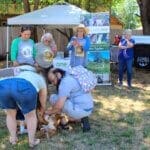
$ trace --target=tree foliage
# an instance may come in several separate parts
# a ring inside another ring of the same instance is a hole
[[[22,8],[23,8],[21,4],[22,0],[1,0],[0,3],[0,13],[3,14],[8,14],[10,11],[10,9],[13,9],[13,13],[16,14],[17,12],[21,12]]]
[[[112,13],[113,15],[118,17],[124,24],[124,28],[127,28],[134,29],[140,26],[140,19],[138,15],[139,13],[138,4],[137,6],[136,0],[130,0],[130,4],[128,0],[125,0],[117,4],[112,7]]]
[[[138,7],[136,5],[137,3],[140,9],[141,19],[144,34],[150,34],[150,6],[150,0],[129,0],[131,1],[125,0],[1,0],[0,5],[0,12],[4,14],[8,13],[12,3],[13,5],[14,3],[14,11],[18,12],[18,11],[23,9],[25,13],[26,12],[32,11],[34,10],[45,7],[46,6],[51,5],[55,3],[61,2],[67,2],[75,5],[90,12],[94,12],[101,11],[105,10],[110,11],[111,14],[118,16],[125,25],[125,28],[134,28],[138,26],[139,24],[139,19],[136,15],[137,13],[137,9]]]
[[[16,4],[19,10],[20,7],[20,9],[24,8],[24,12],[28,12],[34,10],[45,7],[46,6],[51,5],[55,3],[62,2],[67,2],[73,4],[86,10],[90,12],[96,12],[100,6],[101,7],[102,7],[106,9],[107,10],[109,10],[111,7],[113,5],[121,1],[119,0],[1,0],[2,7],[6,7],[3,9],[5,9],[4,13],[7,13],[7,11],[9,8],[9,4]]]

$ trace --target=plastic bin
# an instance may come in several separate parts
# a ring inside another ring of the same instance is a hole
[[[140,68],[146,69],[150,69],[150,36],[133,36],[134,40],[135,40],[134,53],[134,63],[135,67]]]

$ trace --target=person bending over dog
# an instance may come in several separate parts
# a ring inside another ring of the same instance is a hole
[[[6,121],[8,129],[10,134],[10,138],[9,140],[12,145],[16,144],[18,140],[17,137],[17,127],[16,116],[17,110],[19,107],[21,111],[25,117],[28,132],[29,144],[30,147],[34,147],[35,145],[39,144],[40,140],[39,139],[35,139],[35,134],[37,126],[36,106],[37,104],[37,96],[39,93],[39,100],[41,104],[40,112],[44,114],[46,106],[47,92],[47,88],[46,83],[43,77],[39,74],[34,71],[34,67],[32,70],[31,68],[33,67],[26,65],[23,70],[24,70],[17,75],[12,77],[6,78],[1,78],[0,81],[0,98],[1,96],[0,103],[1,107],[6,110]]]
[[[50,101],[50,102],[52,105],[52,109],[47,110],[46,113],[47,114],[55,114],[63,112],[73,120],[80,120],[81,118],[81,123],[83,127],[83,132],[89,131],[90,130],[90,126],[89,122],[88,117],[92,112],[93,108],[93,99],[90,92],[84,92],[81,87],[79,83],[72,75],[68,74],[64,71],[60,69],[58,69],[52,68],[48,73],[48,79],[51,83],[57,87],[58,94],[56,95],[51,96]]]

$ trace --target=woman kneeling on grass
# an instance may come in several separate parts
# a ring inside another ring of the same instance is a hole
[[[0,100],[0,104],[4,110],[5,108],[6,113],[6,121],[8,129],[10,134],[10,138],[9,140],[11,144],[15,145],[18,141],[17,136],[17,126],[16,117],[17,109],[20,108],[21,112],[24,114],[26,123],[27,123],[28,136],[29,140],[29,145],[30,147],[34,147],[35,145],[39,144],[40,140],[39,139],[35,139],[35,134],[37,126],[37,118],[36,113],[37,97],[39,93],[39,99],[41,106],[40,112],[44,114],[46,105],[47,93],[47,87],[44,79],[40,74],[36,73],[36,70],[32,67],[27,65],[22,69],[25,71],[20,72],[17,76],[6,78],[1,78],[0,81],[0,95],[1,99]],[[24,66],[19,66],[22,67]]]
[[[50,99],[50,103],[52,104],[52,109],[47,110],[46,113],[49,114],[55,114],[63,112],[64,113],[71,118],[69,119],[72,120],[80,120],[81,118],[81,123],[83,128],[83,132],[86,132],[90,130],[90,126],[89,122],[88,117],[92,112],[93,108],[93,99],[90,92],[84,92],[81,87],[79,83],[72,75],[68,74],[64,71],[60,69],[56,69],[52,68],[48,73],[48,79],[51,83],[57,87],[58,94],[56,95],[53,94]]]

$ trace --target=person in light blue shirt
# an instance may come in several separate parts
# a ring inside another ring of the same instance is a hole
[[[55,95],[51,95],[50,100],[51,105],[52,104],[53,108],[47,111],[48,114],[56,114],[62,112],[69,116],[71,120],[80,120],[81,118],[81,122],[83,126],[83,132],[89,131],[90,129],[89,121],[88,120],[88,116],[91,115],[94,106],[93,105],[93,100],[92,96],[90,92],[84,92],[79,83],[72,75],[68,74],[64,71],[60,69],[54,69],[54,68],[50,70],[48,74],[48,79],[52,84],[56,85],[58,93]]]
[[[10,77],[1,78],[0,81],[0,97],[1,97],[0,101],[0,105],[4,110],[5,108],[7,118],[6,121],[7,126],[10,134],[10,138],[9,140],[11,144],[15,145],[18,141],[17,136],[17,127],[16,116],[18,108],[20,109],[23,114],[24,115],[27,126],[29,142],[29,147],[33,147],[38,144],[39,144],[40,140],[39,139],[35,139],[35,134],[37,126],[37,118],[36,114],[37,98],[39,94],[39,101],[41,105],[40,110],[40,112],[44,115],[45,110],[46,106],[47,94],[47,88],[46,83],[43,77],[39,74],[36,71],[33,67],[27,65],[25,66],[19,66],[19,69],[22,69],[18,75]]]
[[[87,52],[89,49],[91,44],[90,39],[87,35],[88,33],[88,29],[83,25],[85,24],[80,24],[79,26],[75,28],[76,35],[72,37],[70,41],[67,46],[67,50],[71,51],[70,65],[72,66],[76,66],[81,65],[85,67],[86,67],[87,63]]]

